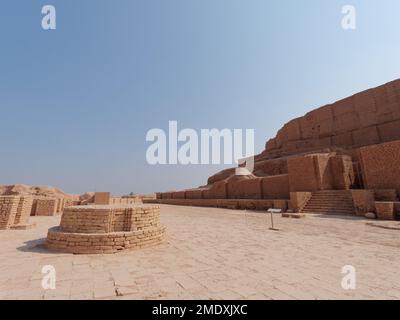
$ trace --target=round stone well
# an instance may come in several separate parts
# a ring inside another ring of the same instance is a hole
[[[60,226],[49,229],[46,242],[48,249],[78,254],[90,254],[115,253],[124,250],[144,247],[154,245],[162,242],[165,234],[165,228],[160,222],[160,207],[157,205],[96,205],[74,206],[65,208],[61,220]]]

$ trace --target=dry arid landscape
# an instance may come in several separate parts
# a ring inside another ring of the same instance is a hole
[[[56,188],[15,185],[0,186],[0,256],[0,298],[5,299],[327,299],[400,299],[400,279],[397,271],[400,243],[399,201],[400,183],[400,81],[397,80],[312,111],[300,118],[290,121],[266,145],[266,149],[256,157],[254,171],[228,169],[211,176],[206,185],[198,188],[160,193],[144,196],[135,195],[116,197],[107,192],[88,192],[81,195],[69,195]],[[46,267],[53,272],[54,279],[46,279]]]

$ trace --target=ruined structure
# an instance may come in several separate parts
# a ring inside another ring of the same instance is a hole
[[[0,196],[12,198],[12,197],[26,199],[23,203],[24,208],[24,212],[29,212],[29,216],[52,216],[62,212],[64,208],[77,203],[78,197],[79,196],[69,195],[60,190],[59,189],[47,186],[31,186],[20,184],[14,185],[0,185]],[[7,214],[11,217],[13,213],[10,210]]]
[[[78,254],[115,253],[122,250],[139,248],[160,243],[164,239],[165,227],[160,224],[160,210],[158,205],[86,205],[84,206],[75,206],[66,208],[63,213],[60,226],[49,230],[47,238],[47,246],[49,249]]]
[[[35,226],[34,224],[30,224],[29,221],[33,199],[28,196],[0,196],[0,230],[13,229],[28,229]]]
[[[143,204],[142,200],[138,197],[113,197],[110,192],[94,192],[90,193],[85,193],[81,199],[80,203],[78,204],[83,205],[92,205],[90,204],[99,205],[116,205],[139,204]]]
[[[2,209],[1,218],[4,226],[0,228],[6,229],[5,224],[10,228],[17,228],[22,229],[32,225],[27,224],[26,219],[20,222],[18,217],[15,224],[12,217],[16,214],[13,211],[13,205],[9,205],[9,202],[18,202],[20,198],[25,200],[20,203],[23,208],[23,212],[29,212],[29,216],[53,216],[62,213],[65,208],[72,206],[98,204],[104,205],[133,204],[141,204],[143,203],[139,197],[131,197],[127,198],[121,197],[114,197],[108,192],[89,192],[80,196],[67,194],[57,188],[46,186],[31,186],[20,184],[14,185],[0,185],[0,197],[5,197],[4,205],[0,205]],[[22,212],[19,208],[17,212]],[[24,213],[22,216],[25,217]]]
[[[396,80],[311,111],[304,116],[290,121],[279,130],[276,136],[267,142],[264,151],[255,157],[255,171],[241,176],[235,175],[235,168],[224,170],[210,177],[206,186],[189,190],[158,193],[157,200],[152,202],[188,205],[213,206],[235,208],[267,209],[272,207],[284,209],[289,208],[295,211],[330,213],[364,214],[369,211],[375,211],[380,219],[395,219],[399,209],[398,197],[400,190],[400,80]]]

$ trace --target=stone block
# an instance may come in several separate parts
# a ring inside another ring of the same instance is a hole
[[[262,188],[262,198],[267,199],[289,199],[290,195],[289,188],[289,174],[280,175],[265,177],[261,178]]]
[[[375,202],[375,208],[378,220],[393,220],[395,219],[394,208],[394,203],[392,202]]]
[[[108,205],[112,202],[110,202],[111,196],[110,192],[95,192],[94,197],[94,204],[99,205]]]

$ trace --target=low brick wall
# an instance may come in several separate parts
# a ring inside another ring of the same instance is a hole
[[[191,206],[208,207],[212,207],[234,209],[264,210],[267,210],[273,208],[277,208],[285,210],[287,209],[289,204],[289,200],[281,199],[270,200],[256,199],[155,199],[151,200],[146,200],[145,203],[153,203],[174,205]]]
[[[29,219],[32,208],[33,199],[28,196],[0,196],[0,230],[13,229],[27,229],[35,225],[29,225]]]
[[[361,190],[351,190],[352,196],[353,201],[355,209],[357,215],[361,216],[365,216],[365,214],[369,212],[373,212],[375,210],[374,201],[374,192],[371,190],[359,189]]]
[[[124,250],[138,248],[154,245],[161,243],[165,234],[165,227],[161,226],[157,228],[127,232],[117,232],[105,234],[94,234],[68,233],[64,232],[58,227],[54,227],[48,231],[47,240],[47,247],[52,250],[54,250],[77,254],[109,254],[118,252]]]
[[[92,205],[90,206],[81,206],[69,207],[65,209],[61,220],[60,227],[53,228],[48,231],[47,242],[47,247],[52,250],[62,251],[71,253],[82,254],[113,253],[123,250],[143,247],[160,243],[163,239],[165,234],[165,227],[160,224],[160,209],[158,205],[144,205],[140,206],[136,205]]]
[[[392,202],[375,202],[375,207],[378,220],[395,220],[394,205],[394,203]]]
[[[38,216],[53,216],[57,213],[58,201],[56,198],[51,198],[47,199],[38,199],[36,200],[36,204],[35,215]]]
[[[22,196],[19,198],[17,210],[14,222],[14,225],[28,225],[33,203],[33,198],[28,196]]]
[[[0,196],[0,230],[2,230],[9,229],[14,223],[19,203],[19,197],[11,196]]]

